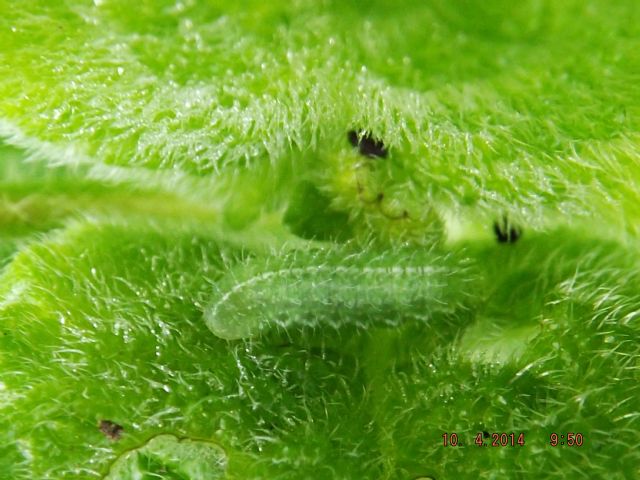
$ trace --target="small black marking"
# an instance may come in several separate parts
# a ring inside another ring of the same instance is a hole
[[[493,227],[494,232],[499,243],[509,243],[511,244],[517,242],[520,237],[521,237],[522,233],[520,229],[509,222],[505,215],[500,223],[499,221],[494,222]]]
[[[99,424],[99,428],[102,433],[108,438],[113,441],[119,440],[124,432],[124,428],[120,425],[116,423],[109,420],[101,420]]]
[[[348,133],[348,140],[353,147],[357,147],[360,154],[367,157],[374,158],[386,158],[388,154],[388,150],[382,141],[372,136],[371,132],[351,130]]]
[[[358,133],[354,130],[350,130],[348,133],[348,139],[350,144],[354,147],[358,147],[359,143]]]
[[[485,431],[483,431],[483,437],[485,438],[489,438],[490,436],[489,432]]]

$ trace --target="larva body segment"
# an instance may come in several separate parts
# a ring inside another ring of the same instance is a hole
[[[308,328],[339,328],[345,325],[361,328],[372,326],[396,326],[408,319],[426,321],[435,313],[449,313],[464,307],[474,298],[473,277],[467,261],[433,252],[411,253],[398,252],[381,255],[369,252],[355,254],[337,250],[327,252],[303,253],[295,252],[265,259],[255,258],[236,265],[216,286],[214,297],[204,316],[207,326],[218,337],[229,340],[252,337],[271,329]]]

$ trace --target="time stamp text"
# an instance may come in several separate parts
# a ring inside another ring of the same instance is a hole
[[[502,432],[497,433],[493,432],[482,431],[477,433],[471,442],[467,443],[463,437],[454,432],[450,433],[446,432],[442,434],[442,445],[445,447],[461,447],[469,445],[474,445],[478,447],[524,447],[526,442],[524,433]],[[576,432],[569,432],[559,433],[553,432],[549,434],[548,443],[551,447],[580,447],[584,445],[584,437],[582,433]]]

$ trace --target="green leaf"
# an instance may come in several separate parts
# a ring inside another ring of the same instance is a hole
[[[630,185],[637,182],[638,121],[638,13],[633,0],[611,3],[603,0],[559,2],[528,0],[515,6],[499,1],[374,2],[363,9],[358,3],[276,2],[239,5],[142,1],[135,10],[122,0],[58,3],[31,0],[16,8],[1,4],[0,43],[4,45],[0,65],[0,131],[11,143],[57,162],[131,167],[206,175],[234,175],[248,165],[270,167],[268,176],[288,182],[310,177],[336,208],[378,233],[423,229],[452,213],[473,225],[505,209],[539,225],[561,217],[599,214],[602,224],[636,231],[638,194]],[[388,160],[367,160],[354,153],[347,141],[348,130],[367,129],[390,148]],[[383,202],[368,202],[383,193]],[[422,215],[431,206],[437,215]],[[400,215],[409,221],[387,221]]]
[[[0,478],[223,478],[227,479],[560,477],[635,478],[640,464],[638,398],[639,325],[638,200],[640,12],[634,1],[526,0],[515,5],[503,0],[402,1],[192,2],[99,0],[74,2],[24,1],[18,5],[0,0],[0,437]],[[474,437],[486,433],[524,435],[525,446],[475,447]],[[583,447],[549,446],[552,434],[582,433]],[[496,245],[502,219],[523,237]],[[443,436],[455,433],[464,447],[442,446]]]
[[[371,306],[368,316],[379,320],[365,329],[355,315],[327,328],[299,329],[296,323],[283,325],[283,334],[230,342],[215,338],[202,317],[224,275],[232,275],[245,253],[196,227],[166,228],[135,223],[76,224],[20,250],[0,280],[2,303],[0,313],[1,428],[6,471],[16,478],[88,478],[134,468],[134,455],[144,468],[188,472],[189,456],[145,443],[159,434],[213,442],[224,450],[228,463],[225,478],[293,478],[322,476],[332,478],[394,478],[400,474],[441,476],[448,473],[520,471],[539,476],[560,471],[588,455],[596,459],[583,471],[631,472],[638,462],[633,454],[621,458],[613,439],[631,446],[639,440],[633,403],[619,400],[638,396],[634,370],[628,367],[640,354],[633,340],[637,335],[637,250],[598,240],[585,241],[568,231],[529,236],[516,246],[472,245],[456,255],[476,265],[476,281],[467,285],[466,296],[474,300],[472,309],[455,294],[459,308],[405,315],[402,325],[385,325],[388,311]],[[479,430],[524,432],[528,443],[511,455],[473,453],[471,444],[463,451],[438,446],[443,432],[456,432],[468,442]],[[559,430],[582,432],[588,442],[583,449],[539,459],[541,449],[548,449],[548,433]],[[343,258],[343,265],[358,259],[361,269],[395,258],[375,251]],[[327,296],[324,306],[313,300],[322,290],[296,300],[309,303],[309,319],[333,307],[341,297]],[[286,261],[307,269],[325,257],[302,252]],[[409,312],[413,308],[405,290],[393,287],[388,295]],[[107,420],[123,428],[117,435],[106,435],[99,425]],[[531,327],[528,337],[513,335],[514,324]],[[358,289],[374,288],[376,276],[353,284]],[[518,346],[507,350],[491,348],[497,340]],[[265,253],[254,251],[251,255],[263,263]],[[415,261],[428,257],[415,254],[408,258]]]

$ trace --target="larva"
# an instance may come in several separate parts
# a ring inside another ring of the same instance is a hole
[[[407,253],[403,251],[383,254],[367,253],[348,253],[336,249],[328,252],[303,253],[297,252],[266,258],[249,259],[233,267],[216,286],[213,298],[204,315],[207,326],[218,337],[229,340],[252,337],[271,329],[308,328],[338,328],[344,324],[364,328],[371,325],[393,327],[408,319],[426,321],[436,312],[448,313],[464,307],[474,296],[472,269],[466,260],[452,255],[438,254],[432,251]]]

